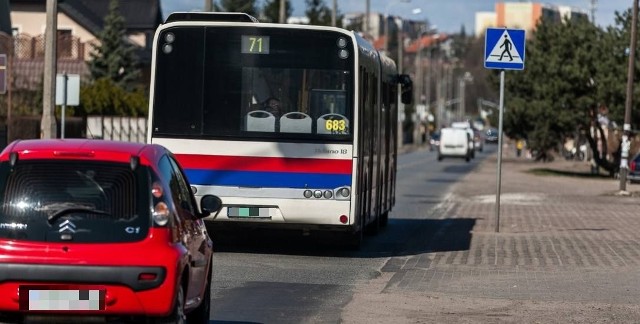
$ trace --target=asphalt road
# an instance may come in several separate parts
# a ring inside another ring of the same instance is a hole
[[[451,224],[441,218],[442,210],[448,207],[441,203],[447,195],[452,185],[467,173],[472,171],[479,162],[496,149],[489,144],[482,153],[477,152],[476,159],[466,162],[462,159],[446,159],[438,163],[436,153],[423,149],[400,155],[398,169],[396,205],[391,213],[388,226],[375,236],[367,236],[359,251],[346,251],[335,245],[327,238],[303,237],[297,233],[267,232],[255,232],[232,235],[218,235],[214,232],[215,242],[214,269],[212,287],[212,323],[336,323],[340,321],[340,311],[351,299],[354,287],[358,284],[379,276],[383,267],[393,267],[393,257],[420,254],[436,248],[442,248],[434,238]]]

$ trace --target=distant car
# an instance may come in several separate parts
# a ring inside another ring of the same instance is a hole
[[[470,144],[469,145],[470,153],[471,158],[475,158],[475,152],[477,148],[476,147],[474,137],[475,137],[474,130],[472,127],[470,122],[466,121],[461,121],[463,122],[452,122],[451,125],[452,128],[456,128],[463,129],[468,133],[469,137]]]
[[[161,145],[85,139],[15,140],[0,153],[0,259],[0,314],[17,321],[29,321],[35,318],[46,322],[63,321],[70,316],[80,315],[106,320],[121,321],[125,318],[139,322],[148,317],[164,322],[183,323],[185,318],[190,322],[208,323],[210,318],[210,287],[212,271],[212,242],[202,218],[220,211],[223,202],[216,196],[208,195],[202,197],[199,210],[186,176],[171,152]]]
[[[483,132],[479,130],[474,129],[474,146],[477,151],[482,152],[484,147],[484,141],[485,141]]]
[[[627,178],[630,182],[631,183],[640,183],[640,153],[637,153],[629,162],[629,169],[628,173]]]
[[[472,142],[466,130],[462,128],[442,128],[440,131],[440,144],[438,152],[438,161],[442,161],[443,158],[448,157],[462,158],[469,162],[471,158],[471,155],[473,150],[470,146]]]
[[[430,141],[429,139],[430,145],[429,150],[432,151],[435,149],[437,149],[439,147],[440,139],[440,134],[439,132],[435,132],[430,134]]]
[[[498,130],[495,128],[490,128],[486,130],[485,135],[485,142],[488,143],[498,143]]]

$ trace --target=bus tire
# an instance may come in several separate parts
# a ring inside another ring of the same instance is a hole
[[[366,234],[370,235],[374,235],[379,233],[381,226],[381,215],[378,215],[373,221],[365,226],[366,232]]]
[[[365,219],[363,215],[360,219],[360,227],[355,230],[355,232],[349,231],[346,232],[345,244],[347,249],[357,251],[355,250],[359,250],[364,239],[365,223]]]
[[[380,217],[380,224],[382,227],[386,227],[388,225],[388,221],[389,211],[385,211]]]

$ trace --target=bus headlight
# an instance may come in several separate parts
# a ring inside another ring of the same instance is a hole
[[[333,192],[330,190],[326,190],[323,195],[325,199],[331,199],[333,196]]]
[[[311,198],[313,194],[311,190],[305,190],[303,194],[305,198]]]
[[[322,191],[318,190],[315,190],[314,193],[314,197],[317,198],[321,198],[322,196]]]

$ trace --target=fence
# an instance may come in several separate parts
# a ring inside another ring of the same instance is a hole
[[[146,136],[147,118],[104,116],[89,116],[87,119],[87,125],[86,138],[92,138],[123,141],[136,142],[142,143],[146,141]]]

